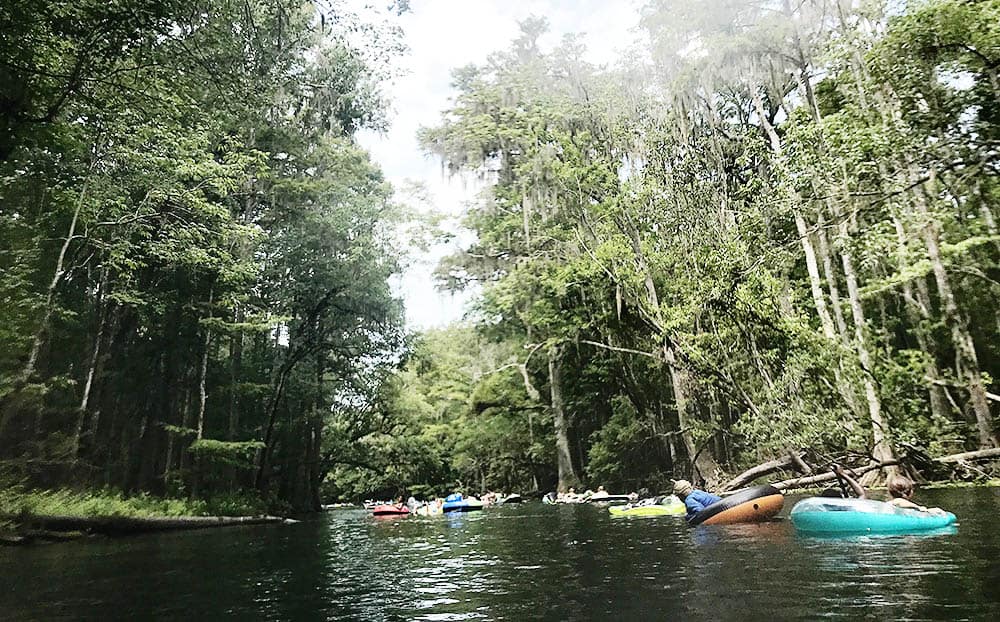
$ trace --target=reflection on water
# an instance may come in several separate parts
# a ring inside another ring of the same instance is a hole
[[[546,506],[534,503],[442,517],[376,519],[359,510],[339,510],[293,526],[204,531],[112,540],[102,539],[23,549],[0,549],[0,574],[8,585],[0,593],[0,619],[13,620],[140,618],[315,620],[477,620],[572,619],[809,619],[1000,619],[1000,535],[993,521],[1000,508],[1000,495],[996,489],[921,492],[921,501],[953,510],[962,522],[957,529],[920,535],[824,538],[799,536],[786,519],[761,525],[687,527],[675,516],[611,520],[605,509],[584,506]]]

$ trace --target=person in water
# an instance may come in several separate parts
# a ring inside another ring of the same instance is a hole
[[[560,503],[578,503],[582,501],[581,496],[576,493],[575,488],[571,487],[566,493],[560,493],[557,497],[556,501]]]
[[[944,510],[936,507],[930,508],[916,504],[911,500],[914,490],[914,484],[910,479],[900,475],[896,475],[889,480],[887,487],[890,497],[888,503],[900,508],[909,509],[938,514],[944,513]]]
[[[721,497],[694,488],[692,484],[686,480],[677,480],[674,482],[673,493],[685,503],[688,518],[716,502],[721,501]]]
[[[939,508],[929,508],[916,504],[912,500],[914,485],[911,479],[901,475],[894,475],[887,481],[887,489],[890,498],[887,503],[895,507],[937,514],[945,512]],[[840,465],[835,465],[833,470],[838,477],[848,485],[859,499],[867,498],[866,492],[863,486],[848,475]]]

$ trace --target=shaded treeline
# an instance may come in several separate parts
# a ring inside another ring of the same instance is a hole
[[[354,418],[400,351],[401,305],[389,291],[388,279],[398,271],[398,253],[390,243],[397,213],[380,172],[351,138],[355,130],[383,122],[377,74],[369,68],[393,51],[395,38],[322,3],[282,0],[13,2],[0,11],[0,401],[0,458],[7,469],[37,485],[101,486],[199,496],[254,490],[297,508],[315,508],[326,461],[324,431],[333,418]]]
[[[996,444],[994,378],[998,370],[998,150],[1000,102],[1000,3],[941,0],[903,3],[759,0],[656,1],[647,4],[640,19],[645,42],[610,69],[587,65],[579,39],[568,38],[550,52],[538,48],[545,20],[530,20],[511,48],[455,73],[458,96],[438,126],[422,131],[423,144],[452,170],[477,172],[492,183],[481,202],[466,214],[478,241],[440,266],[439,275],[452,288],[478,283],[484,291],[474,318],[479,346],[462,329],[438,334],[427,364],[412,364],[400,390],[420,393],[430,406],[403,408],[400,429],[412,439],[444,443],[440,464],[451,477],[485,486],[575,485],[580,479],[617,486],[663,485],[671,473],[716,483],[726,474],[806,446],[822,456],[848,452],[883,461],[917,449],[936,455]],[[473,397],[436,410],[445,373],[456,374]],[[453,362],[432,355],[450,344],[473,359]],[[476,350],[507,353],[490,366],[476,361]],[[522,442],[488,432],[500,422]]]

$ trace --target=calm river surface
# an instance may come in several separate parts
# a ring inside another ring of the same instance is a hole
[[[296,525],[224,529],[0,549],[0,620],[119,619],[372,620],[621,620],[644,619],[732,620],[765,619],[1000,620],[1000,488],[918,492],[919,501],[953,510],[961,521],[956,533],[943,535],[818,540],[797,535],[788,520],[762,525],[690,528],[672,517],[611,519],[605,509],[588,506],[548,506],[532,503],[443,518],[374,519],[360,510],[337,510]],[[783,516],[795,502],[789,498]]]

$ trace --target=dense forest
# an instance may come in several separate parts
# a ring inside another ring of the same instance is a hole
[[[41,486],[68,485],[199,496],[250,490],[296,508],[316,507],[329,454],[323,439],[331,418],[361,418],[380,379],[399,359],[404,340],[401,303],[388,286],[401,261],[394,239],[402,213],[381,173],[352,138],[356,130],[385,123],[379,67],[398,53],[398,36],[342,11],[302,0],[198,1],[146,0],[51,2],[12,0],[0,16],[0,300],[0,459],[17,476]]]
[[[387,123],[380,85],[400,48],[398,34],[321,3],[287,0],[15,2],[0,17],[0,344],[0,456],[4,469],[39,486],[107,487],[175,496],[246,495],[299,509],[317,508],[325,498],[492,489],[535,491],[589,484],[614,488],[663,487],[670,477],[686,476],[713,487],[748,466],[807,449],[816,465],[834,455],[881,462],[997,446],[995,378],[1000,372],[1000,231],[1000,1],[650,0],[635,18],[641,42],[609,67],[587,64],[579,36],[545,47],[546,20],[525,20],[518,38],[483,64],[455,69],[453,105],[419,139],[449,174],[477,174],[487,188],[463,219],[476,241],[437,267],[442,289],[476,288],[476,301],[463,324],[408,335],[391,282],[405,261],[405,212],[353,133]]]

